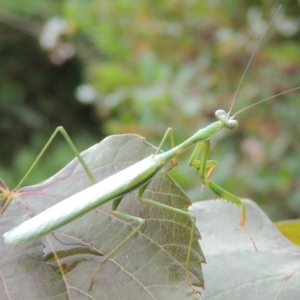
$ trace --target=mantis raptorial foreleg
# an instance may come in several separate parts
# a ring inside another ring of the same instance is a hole
[[[210,147],[210,141],[208,140],[197,144],[195,148],[189,161],[189,165],[193,167],[197,168],[199,174],[202,182],[203,186],[206,186],[212,190],[214,194],[218,197],[228,201],[235,204],[240,207],[241,211],[241,218],[239,228],[244,227],[256,250],[258,250],[255,243],[246,226],[246,215],[245,206],[243,202],[236,196],[210,180],[208,180],[212,175],[217,165],[217,162],[212,160],[208,160]],[[200,160],[196,159],[201,152]]]

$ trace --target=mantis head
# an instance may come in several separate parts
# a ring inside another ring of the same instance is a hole
[[[227,113],[223,110],[217,110],[215,113],[216,118],[223,123],[224,127],[228,128],[229,129],[233,129],[237,127],[238,126],[238,122],[231,117],[230,117],[228,113]]]

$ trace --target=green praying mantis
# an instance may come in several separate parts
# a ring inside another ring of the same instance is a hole
[[[254,246],[256,246],[247,228],[245,207],[242,201],[233,194],[222,188],[210,179],[218,163],[208,159],[210,148],[210,140],[214,134],[224,128],[231,130],[237,128],[238,124],[234,117],[249,107],[243,109],[231,116],[231,112],[235,100],[235,96],[228,114],[223,110],[217,110],[215,114],[217,121],[198,131],[185,141],[166,152],[161,152],[164,143],[169,135],[171,139],[171,144],[174,145],[173,133],[171,128],[168,129],[155,153],[125,169],[97,183],[93,175],[77,150],[64,128],[58,127],[53,134],[29,170],[16,188],[9,192],[4,188],[0,186],[0,197],[7,200],[1,211],[1,215],[13,199],[13,193],[21,186],[55,137],[58,132],[62,134],[85,170],[93,185],[73,195],[4,234],[5,242],[10,245],[17,246],[37,239],[50,233],[108,201],[112,201],[112,211],[117,215],[132,221],[136,221],[138,225],[120,244],[109,252],[92,274],[89,290],[91,289],[102,264],[111,257],[141,229],[145,223],[144,219],[123,213],[117,210],[123,197],[134,190],[138,190],[138,199],[142,202],[161,209],[178,213],[188,217],[192,223],[190,232],[188,249],[185,266],[187,282],[192,287],[189,272],[189,267],[192,245],[195,229],[195,216],[190,212],[156,202],[143,196],[146,188],[155,175],[170,161],[176,166],[176,157],[194,145],[196,145],[189,161],[189,165],[196,168],[200,177],[202,184],[207,187],[218,197],[226,200],[239,206],[241,211],[240,227],[244,227]],[[264,99],[250,106],[251,107],[265,101],[291,91],[299,89],[299,87]],[[241,82],[256,51],[256,48],[240,81]],[[201,154],[200,159],[197,158]]]
[[[139,224],[125,239],[102,260],[101,265],[136,234],[146,222],[143,219],[128,215],[121,212],[117,211],[118,206],[123,197],[134,189],[138,189],[138,196],[139,200],[150,205],[181,214],[189,217],[192,221],[186,264],[186,272],[187,280],[190,286],[192,285],[189,278],[189,264],[191,252],[191,246],[193,241],[195,228],[195,217],[192,213],[159,203],[152,200],[144,198],[143,194],[148,184],[157,172],[170,161],[196,143],[199,143],[195,149],[190,160],[189,164],[199,169],[199,174],[203,184],[209,187],[216,195],[236,204],[241,207],[241,219],[240,226],[245,226],[245,208],[240,199],[235,196],[208,179],[216,165],[216,162],[206,160],[209,153],[209,140],[214,133],[225,127],[229,129],[237,128],[237,121],[229,118],[223,110],[217,110],[216,115],[218,121],[198,131],[191,137],[181,144],[166,152],[160,153],[160,149],[168,135],[172,133],[171,129],[168,130],[163,139],[161,144],[158,148],[156,154],[150,156],[117,173],[66,199],[4,234],[5,240],[7,244],[16,246],[34,240],[54,231],[64,225],[88,212],[102,204],[112,200],[112,209],[116,214],[131,220],[137,221]],[[54,133],[40,155],[45,151],[48,145],[57,133],[60,132],[65,136],[68,143],[74,147],[72,143],[64,129],[59,127]],[[100,264],[92,276],[90,289],[100,268]],[[196,159],[200,151],[202,152],[201,160]],[[87,167],[82,159],[83,168]],[[81,159],[79,153],[77,153],[79,161]],[[206,173],[208,167],[210,172]]]
[[[47,148],[58,132],[63,135],[81,163],[90,178],[95,184],[90,187],[79,192],[62,201],[4,234],[6,244],[15,246],[32,241],[52,232],[75,219],[87,213],[100,205],[113,200],[112,209],[115,214],[131,220],[137,221],[139,225],[114,249],[102,260],[100,265],[95,270],[92,276],[90,287],[91,289],[95,278],[101,266],[107,259],[111,257],[142,228],[145,222],[142,218],[139,218],[117,211],[118,206],[125,195],[138,188],[138,199],[142,202],[166,210],[172,211],[189,217],[192,222],[187,256],[186,261],[186,272],[187,282],[192,286],[189,276],[189,264],[191,252],[191,246],[194,238],[195,224],[195,217],[192,213],[159,203],[142,196],[148,184],[161,168],[169,162],[173,160],[173,165],[176,165],[175,158],[195,144],[196,146],[189,161],[189,165],[197,169],[203,185],[211,189],[216,196],[235,204],[240,207],[241,211],[240,227],[246,228],[248,234],[255,247],[255,244],[246,226],[246,216],[245,207],[242,201],[237,197],[224,189],[209,179],[215,169],[217,162],[208,160],[210,145],[210,140],[216,132],[224,128],[232,130],[236,128],[238,124],[234,118],[236,115],[231,116],[223,110],[219,110],[215,113],[217,121],[198,131],[184,142],[168,151],[164,152],[160,151],[168,135],[171,135],[171,141],[173,141],[172,129],[168,129],[164,137],[155,154],[151,155],[127,168],[97,183],[84,161],[76,149],[64,128],[58,127],[53,134],[34,163],[16,189],[21,186],[26,178],[35,166]],[[6,204],[2,210],[2,213],[9,204],[12,193],[4,195],[6,191],[2,188],[0,188],[2,198],[7,198]],[[196,159],[201,152],[200,160]],[[268,98],[254,104],[268,100]]]

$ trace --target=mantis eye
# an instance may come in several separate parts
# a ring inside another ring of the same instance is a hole
[[[238,125],[238,121],[231,119],[230,118],[227,122],[227,125],[229,126],[226,126],[227,128],[232,129],[236,128]]]

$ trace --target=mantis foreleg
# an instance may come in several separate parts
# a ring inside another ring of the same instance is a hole
[[[245,227],[246,231],[256,250],[258,250],[255,243],[246,226],[246,217],[245,206],[243,202],[237,197],[214,182],[210,180],[208,180],[212,175],[217,165],[217,161],[208,160],[209,153],[210,147],[210,141],[208,140],[200,143],[196,146],[189,161],[189,165],[197,168],[199,174],[203,185],[208,187],[212,191],[213,191],[216,196],[223,199],[235,204],[240,207],[241,211],[241,217],[240,224],[239,228]],[[201,156],[199,161],[197,158],[201,151]]]

